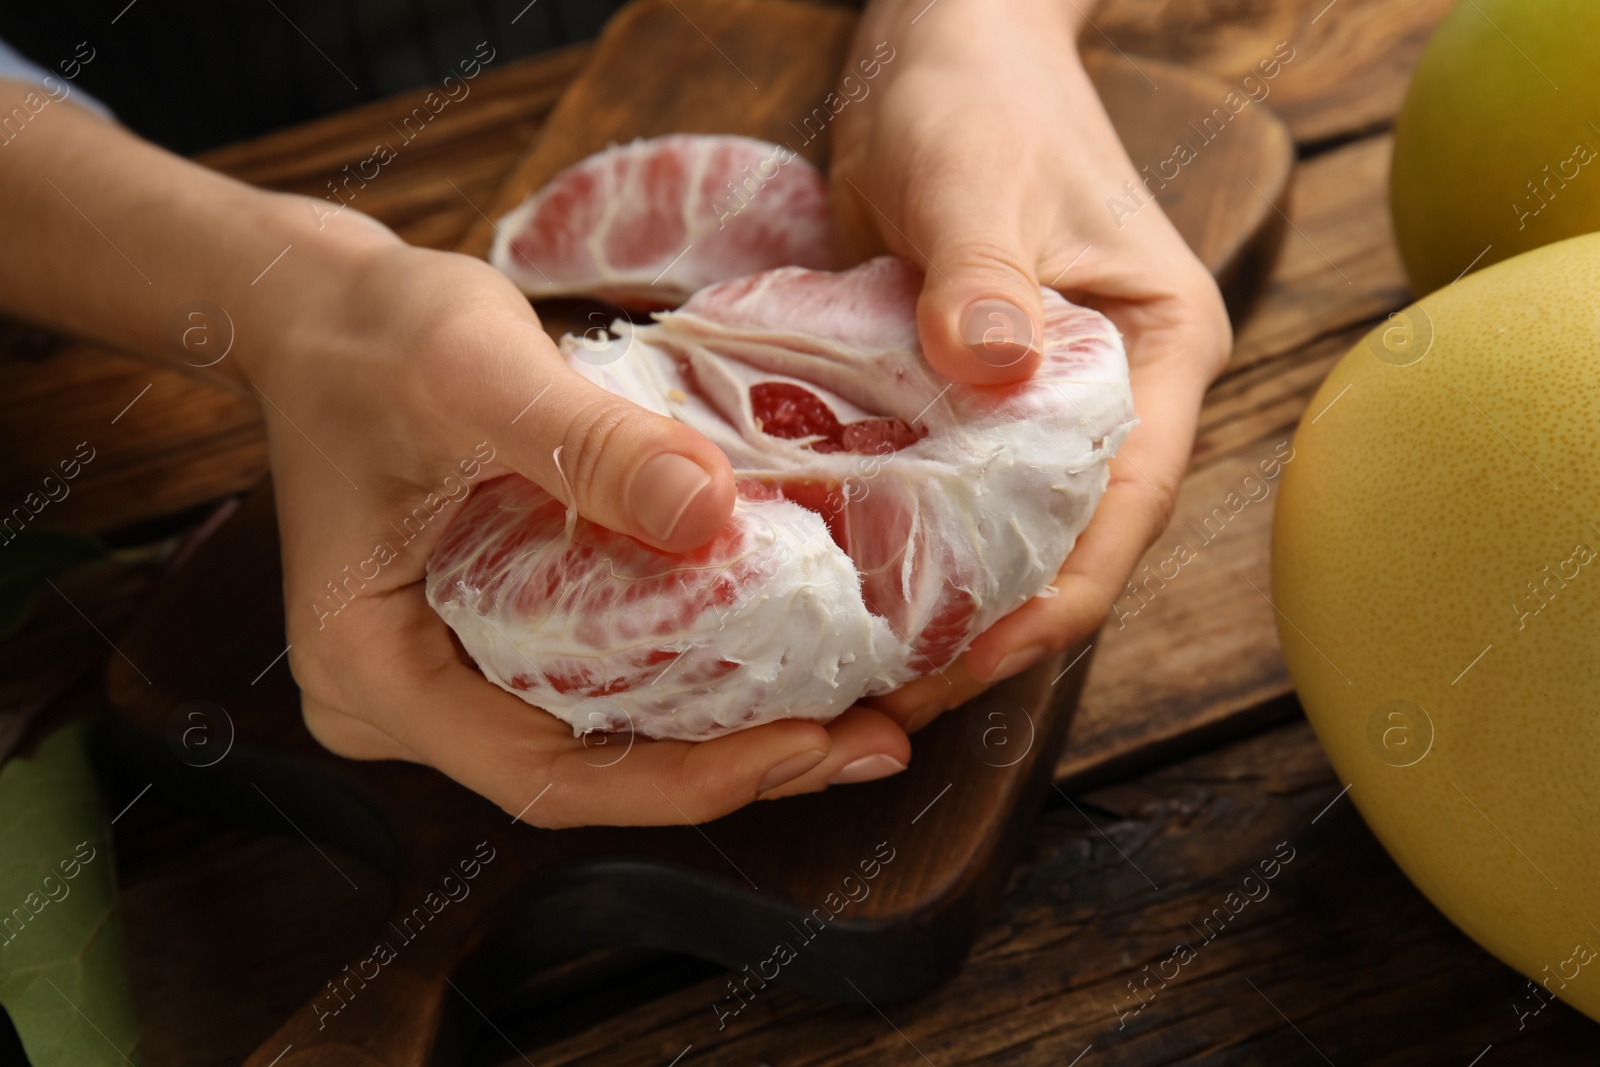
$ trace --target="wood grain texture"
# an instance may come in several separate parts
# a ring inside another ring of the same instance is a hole
[[[1200,261],[1217,278],[1232,309],[1250,302],[1277,249],[1281,218],[1272,200],[1283,196],[1294,163],[1294,148],[1288,131],[1273,113],[1243,104],[1237,114],[1227,105],[1228,85],[1164,61],[1130,57],[1089,48],[1082,53],[1085,66],[1142,181]],[[1180,166],[1174,160],[1179,143],[1191,148],[1192,160]],[[1116,198],[1126,208],[1135,200],[1123,193]]]
[[[1096,639],[1096,662],[1055,772],[1069,788],[1146,769],[1222,736],[1237,735],[1280,713],[1267,704],[1292,688],[1279,649],[1270,592],[1268,546],[1278,478],[1266,476],[1291,455],[1287,429],[1275,440],[1269,438],[1188,475],[1171,524],[1146,556]]]
[[[44,343],[37,331],[12,330],[0,336],[0,401],[0,506],[13,507],[82,440],[101,451],[73,484],[73,494],[40,517],[60,528],[102,531],[172,513],[257,485],[267,472],[266,437],[255,400],[97,344],[65,340]],[[245,181],[277,190],[321,197],[345,167],[370,156],[377,141],[397,142],[396,159],[350,202],[417,244],[446,249],[455,243],[514,162],[525,153],[558,95],[587,58],[584,46],[486,71],[470,83],[471,92],[405,145],[391,125],[419,104],[426,89],[203,155],[199,161]],[[150,390],[118,418],[148,384]]]
[[[1190,469],[1168,527],[1147,552],[1101,633],[1087,686],[1057,770],[1059,781],[1083,784],[1148,768],[1218,737],[1237,736],[1280,714],[1291,685],[1279,651],[1268,566],[1275,481],[1261,478],[1260,463],[1289,441],[1311,397],[1329,370],[1374,322],[1410,299],[1385,208],[1390,137],[1376,135],[1321,154],[1299,166],[1282,207],[1291,225],[1259,295],[1238,327],[1230,367],[1206,395]]]
[[[820,135],[808,136],[803,126],[832,90],[856,21],[849,12],[782,0],[646,0],[624,9],[595,47],[595,67],[613,72],[632,63],[640,40],[673,39],[675,63],[646,65],[635,79],[581,78],[556,106],[535,147],[512,171],[484,214],[468,231],[457,250],[485,258],[495,235],[494,222],[567,167],[612,144],[680,132],[737,132],[786,146],[822,169],[828,165],[831,126],[821,125]],[[1083,54],[1084,64],[1135,166],[1156,170],[1164,160],[1172,166],[1170,180],[1152,177],[1161,206],[1204,264],[1227,285],[1237,282],[1241,300],[1257,279],[1248,257],[1276,212],[1271,203],[1241,194],[1252,186],[1274,197],[1285,187],[1293,160],[1292,138],[1275,116],[1258,108],[1224,113],[1214,132],[1197,126],[1223,105],[1228,85],[1160,60],[1138,60],[1091,48]],[[1194,147],[1195,161],[1180,168],[1170,160],[1179,140]],[[747,28],[758,18],[771,30],[754,38]],[[746,70],[774,72],[758,85]],[[795,40],[805,40],[804,62],[797,62]],[[686,37],[685,24],[699,32]]]
[[[117,825],[116,844],[125,947],[147,1062],[168,1067],[209,1067],[240,1063],[283,1019],[352,961],[366,957],[387,913],[394,884],[361,858],[324,845],[322,854],[298,836],[226,827],[171,806],[155,791],[139,800]],[[124,804],[146,783],[130,783]]]
[[[343,168],[370,156],[376,144],[390,145],[397,157],[372,181],[342,194],[351,206],[379,218],[411,243],[436,248],[451,248],[504,181],[508,167],[534,143],[562,92],[589,60],[590,45],[579,45],[530,59],[489,67],[468,85],[470,92],[410,138],[397,124],[417,106],[430,89],[404,94],[247,142],[202,154],[198,161],[235,177],[268,188],[320,197],[334,195],[327,185],[343,176]]]
[[[1343,799],[1321,815],[1340,790],[1303,721],[1115,786],[1055,801],[1036,835],[1035,849],[960,975],[922,999],[883,1010],[937,1066],[1063,1067],[1090,1046],[1082,1061],[1143,1067],[1172,1063],[1270,1065],[1323,1063],[1243,979],[1254,981],[1337,1064],[1467,1064],[1490,1043],[1492,1063],[1562,1066],[1592,1063],[1595,1025],[1556,1002],[1519,1030],[1510,1004],[1527,996],[1521,979],[1460,936],[1399,874]],[[163,807],[159,794],[144,798],[118,825],[118,859],[128,948],[146,1043],[159,1064],[188,1067],[237,1062],[270,1031],[273,1018],[359,956],[388,908],[382,876],[346,852],[329,855],[361,888],[353,891],[301,838],[226,830]],[[802,994],[770,989],[724,1031],[710,1008],[731,975],[634,953],[595,955],[543,973],[517,1005],[493,1012],[465,1063],[514,1067],[581,1064],[662,1067],[692,1043],[687,1063],[845,1067],[926,1063],[866,1005],[825,1005]],[[1168,956],[1191,922],[1201,923],[1282,840],[1297,852],[1261,902],[1251,904],[1164,989],[1151,981],[1147,1007],[1121,1029],[1113,1005],[1134,1006],[1128,985]],[[1118,849],[1160,888],[1151,888]]]
[[[1304,720],[1249,740],[1053,806],[1038,834],[1036,858],[1020,870],[1005,903],[958,977],[909,1005],[825,1005],[786,990],[767,990],[722,1031],[709,1008],[727,977],[715,974],[604,1023],[523,1051],[540,1067],[661,1067],[689,1046],[696,1067],[805,1064],[809,1067],[955,1067],[970,1064],[1022,1067],[1203,1065],[1360,1064],[1399,1067],[1425,1063],[1467,1066],[1492,1043],[1483,1064],[1572,1065],[1592,1063],[1596,1026],[1557,1001],[1519,1029],[1511,1004],[1529,997],[1524,980],[1480,950],[1437,913],[1387,859],[1335,779]],[[1194,957],[1180,966],[1171,961],[1179,941],[1190,945]],[[525,1062],[504,1052],[494,1061],[506,1067]]]
[[[299,713],[299,694],[280,659],[284,628],[275,514],[269,487],[262,489],[158,589],[121,645],[109,672],[109,695],[119,713],[109,746],[127,780],[144,780],[206,813],[333,844],[398,877],[391,937],[381,935],[390,958],[357,957],[354,977],[341,973],[278,1028],[248,1061],[253,1065],[370,1064],[423,1067],[439,1034],[459,1024],[457,996],[489,1006],[509,984],[537,966],[609,944],[686,951],[733,966],[771,961],[776,943],[806,938],[781,965],[783,983],[836,999],[859,992],[879,1000],[903,1000],[953,970],[996,901],[1039,807],[1088,660],[1055,678],[1061,664],[1043,664],[919,733],[913,769],[880,782],[752,806],[700,827],[534,829],[427,767],[394,762],[360,763],[335,758],[310,738]],[[219,739],[214,749],[185,747],[173,730],[196,700],[207,702],[206,737]],[[628,756],[634,738],[611,737],[607,748],[588,746],[598,776]],[[542,795],[530,766],[529,806]],[[895,879],[872,880],[892,863]]]
[[[1246,369],[1294,352],[1310,342],[1361,323],[1369,323],[1412,299],[1388,217],[1386,198],[1392,136],[1379,134],[1321,154],[1297,167],[1295,181],[1281,207],[1293,224],[1284,237],[1277,259],[1256,303],[1236,330],[1235,345],[1222,382]]]
[[[1388,128],[1398,110],[1412,69],[1434,26],[1456,0],[1230,0],[1108,0],[1095,13],[1084,42],[1112,44],[1128,52],[1174,60],[1237,84],[1272,56],[1282,41],[1295,55],[1267,85],[1266,101],[1287,121],[1298,143],[1304,145],[1350,137]]]
[[[537,145],[516,166],[457,247],[466,254],[486,258],[494,236],[494,222],[565,167],[612,144],[669,133],[738,133],[775,143],[787,143],[816,166],[826,164],[829,130],[807,143],[793,127],[832,90],[856,19],[848,10],[782,0],[669,0],[631,4],[615,16],[596,46],[594,61],[608,76],[587,78],[570,88],[551,114]],[[642,62],[640,49],[652,41],[672,43],[656,62]],[[765,28],[758,34],[750,30],[757,22]]]
[[[183,510],[257,483],[267,470],[266,441],[255,401],[189,376],[90,343],[68,342],[40,361],[0,360],[0,450],[8,459],[0,471],[0,498],[9,511],[82,442],[95,450],[95,459],[83,467],[66,498],[43,509],[36,521],[50,527],[97,532]]]

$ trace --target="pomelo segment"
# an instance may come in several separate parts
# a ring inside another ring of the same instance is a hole
[[[898,418],[863,419],[843,425],[815,392],[789,382],[762,382],[750,388],[751,411],[763,433],[785,439],[806,439],[807,447],[816,452],[844,452],[863,454],[895,451],[913,444],[924,436]]]
[[[566,169],[499,221],[489,260],[531,297],[590,296],[623,306],[653,308],[675,306],[706,285],[784,265],[824,268],[831,265],[826,182],[811,164],[783,146],[737,136],[669,135],[612,147]]]
[[[790,267],[710,287],[647,326],[615,322],[612,359],[589,340],[564,342],[573,369],[641,406],[688,424],[721,448],[739,476],[739,502],[727,529],[697,552],[673,557],[580,520],[569,540],[561,506],[530,483],[510,477],[479,490],[457,518],[429,567],[428,596],[490,679],[584,731],[620,717],[645,736],[695,739],[784,717],[831,718],[858,700],[946,667],[989,625],[1042,591],[1055,576],[1107,484],[1107,461],[1135,421],[1120,337],[1107,319],[1045,290],[1044,361],[1033,379],[989,388],[949,382],[930,368],[915,339],[916,270],[887,256],[837,274]]]

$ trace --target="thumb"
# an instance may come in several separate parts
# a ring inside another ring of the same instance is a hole
[[[496,405],[494,424],[485,428],[498,451],[497,460],[531,480],[593,522],[667,551],[686,551],[709,541],[730,517],[735,499],[735,478],[726,457],[702,435],[680,422],[651,412],[604,389],[555,360],[539,360],[531,377],[545,379],[518,385],[512,395],[537,396],[507,426],[503,397]]]
[[[1035,260],[1020,234],[973,231],[940,233],[928,246],[928,264],[918,308],[918,329],[924,352],[935,369],[954,381],[976,384],[997,384],[1025,379],[1039,367],[1043,344],[1043,305],[1039,283],[1031,266]]]

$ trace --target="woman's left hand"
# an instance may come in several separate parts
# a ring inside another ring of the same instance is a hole
[[[831,177],[841,240],[850,262],[887,250],[923,267],[926,277],[918,308],[919,335],[929,361],[952,380],[998,384],[1027,377],[1038,367],[1042,317],[1041,284],[1106,314],[1124,334],[1138,424],[1110,465],[1110,486],[1054,583],[1059,595],[1032,600],[987,630],[954,665],[870,702],[912,730],[1003,679],[1086,639],[1100,626],[1144,552],[1167,525],[1189,460],[1201,398],[1226,361],[1232,341],[1218,287],[1141,184],[1078,58],[1076,37],[1082,18],[1074,5],[1040,0],[873,0],[862,19],[841,85]],[[1111,212],[1111,199],[1141,205],[1133,214]]]

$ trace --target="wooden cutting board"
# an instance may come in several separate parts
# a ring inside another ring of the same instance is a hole
[[[278,549],[270,487],[260,491],[156,593],[112,661],[110,691],[118,711],[113,748],[126,768],[214,813],[359,854],[395,875],[394,913],[370,955],[355,959],[251,1056],[251,1065],[375,1064],[418,1067],[493,1010],[496,994],[530,971],[597,945],[651,946],[700,955],[735,971],[724,1000],[706,1006],[706,1039],[771,980],[821,996],[884,1002],[914,995],[956,967],[997,899],[1037,812],[1090,658],[1042,664],[918,733],[911,769],[892,779],[749,808],[703,827],[545,831],[526,826],[431,770],[407,764],[345,762],[321,750],[303,729],[293,682],[277,657],[285,642]],[[496,216],[555,172],[609,142],[673,131],[730,132],[782,141],[789,117],[808,114],[829,90],[854,23],[849,12],[775,0],[665,0],[634,5],[614,21],[489,213]],[[1293,159],[1287,135],[1263,110],[1251,109],[1164,194],[1163,205],[1208,265],[1243,292],[1272,235],[1269,198],[1281,194]],[[1096,57],[1090,68],[1136,163],[1167,158],[1176,115],[1205,116],[1228,87],[1166,65]],[[1260,203],[1237,195],[1245,177],[1265,193]],[[468,235],[467,248],[486,248],[488,224]],[[825,165],[825,137],[802,148]],[[616,757],[597,747],[597,767]]]
[[[586,73],[570,86],[550,116],[536,146],[511,172],[496,197],[470,227],[457,250],[486,258],[498,219],[567,166],[612,144],[675,132],[737,133],[785,145],[821,168],[827,168],[831,126],[801,126],[833,89],[856,21],[851,11],[775,0],[642,0],[620,11],[601,37]],[[1196,148],[1192,162],[1172,168],[1178,176],[1161,188],[1158,202],[1202,261],[1237,301],[1247,297],[1275,244],[1272,231],[1282,220],[1273,205],[1287,185],[1295,154],[1289,130],[1265,109],[1248,105],[1224,126],[1212,115],[1230,94],[1242,99],[1235,87],[1166,62],[1092,50],[1084,53],[1084,63],[1135,166],[1157,173],[1181,139]],[[1262,195],[1249,194],[1248,178]]]

